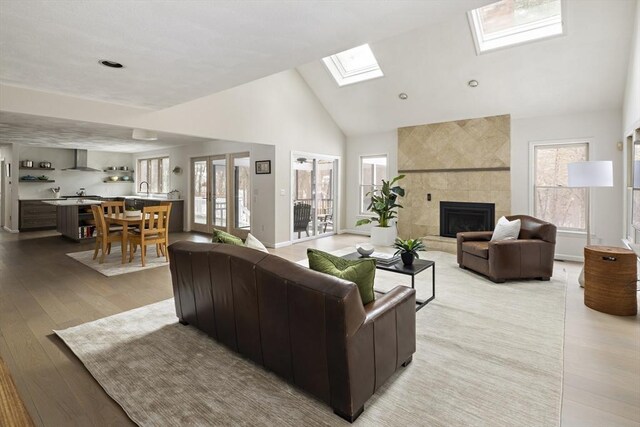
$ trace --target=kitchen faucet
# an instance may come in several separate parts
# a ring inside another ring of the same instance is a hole
[[[139,186],[139,192],[142,192],[142,184],[146,184],[146,190],[147,198],[149,195],[149,183],[146,181],[142,181]]]

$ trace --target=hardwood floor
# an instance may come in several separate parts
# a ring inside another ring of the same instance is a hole
[[[78,360],[52,332],[172,297],[169,269],[162,267],[114,277],[105,277],[66,256],[66,253],[92,249],[92,244],[70,242],[50,232],[10,234],[0,231],[0,355],[9,367],[21,396],[36,425],[56,426],[133,425],[121,408],[111,400]],[[578,264],[564,263],[572,283],[567,289],[564,389],[562,421],[563,426],[640,426],[640,323],[638,317],[616,317],[596,312],[583,305],[581,289],[577,286]],[[361,236],[342,235],[301,243],[271,251],[293,261],[304,258],[307,246],[329,251],[352,245],[362,240]],[[172,234],[171,241],[181,240],[208,241],[208,236],[188,233]]]

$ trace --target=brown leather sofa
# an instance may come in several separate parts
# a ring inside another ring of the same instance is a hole
[[[536,278],[542,280],[549,280],[553,273],[553,267],[557,229],[555,225],[527,215],[516,215],[505,217],[509,220],[521,219],[521,229],[517,240],[490,241],[493,231],[467,232],[457,233],[457,259],[460,267],[481,273],[496,283],[501,283],[509,279],[527,279]]]
[[[329,404],[336,414],[352,422],[362,413],[366,401],[395,371],[409,363],[416,348],[415,333],[415,291],[401,285],[363,307],[357,286],[353,283],[311,270],[273,255],[234,245],[185,242],[176,242],[169,247],[170,263],[176,310],[180,323],[195,326],[218,341]]]

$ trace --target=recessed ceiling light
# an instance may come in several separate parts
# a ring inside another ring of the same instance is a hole
[[[405,93],[401,93],[398,95],[399,99],[404,100],[408,99],[408,95]]]
[[[124,66],[120,63],[114,61],[106,60],[99,60],[99,63],[104,66],[106,67],[115,68],[124,68]]]
[[[474,88],[478,86],[479,84],[480,83],[476,80],[471,80],[468,82],[468,86]]]

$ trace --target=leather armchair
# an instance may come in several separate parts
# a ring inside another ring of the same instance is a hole
[[[409,364],[416,349],[415,304],[415,290],[400,285],[364,307],[357,286],[353,283],[311,270],[273,255],[243,247],[231,245],[187,242],[173,243],[169,248],[170,264],[177,317],[182,324],[194,326],[223,344],[329,404],[336,414],[352,422],[362,413],[366,401],[401,367]]]
[[[535,278],[548,281],[553,274],[553,263],[554,259],[557,228],[552,224],[527,215],[516,215],[506,217],[510,220],[521,219],[521,230],[517,240],[491,241],[493,231],[469,232],[457,233],[457,258],[460,268],[467,268],[480,273],[497,283],[501,283],[509,279],[524,279]]]

